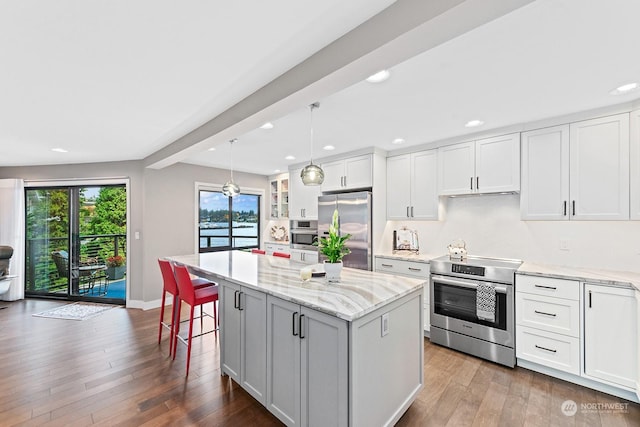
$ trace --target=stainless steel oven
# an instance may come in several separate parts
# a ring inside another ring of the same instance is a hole
[[[430,262],[431,280],[430,287],[431,309],[431,325],[430,338],[432,342],[487,359],[511,367],[515,366],[514,275],[522,261],[474,257],[470,257],[463,260],[452,260],[447,256],[435,259]],[[490,316],[480,315],[478,309],[478,288],[492,289],[492,310]]]
[[[290,246],[292,249],[313,250],[317,251],[317,247],[315,244],[318,238],[318,222],[315,220],[292,220],[290,224]]]

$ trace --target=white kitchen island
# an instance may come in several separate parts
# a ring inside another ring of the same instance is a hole
[[[239,251],[169,257],[172,261],[188,266],[193,273],[217,282],[220,286],[220,352],[221,374],[228,375],[284,423],[293,426],[372,426],[393,425],[413,402],[423,385],[423,354],[422,305],[424,281],[416,279],[345,268],[339,284],[328,284],[322,276],[303,283],[299,273],[301,266],[284,258],[253,254]]]

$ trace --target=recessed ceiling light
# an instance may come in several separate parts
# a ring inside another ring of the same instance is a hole
[[[324,150],[329,151],[333,150],[336,148],[332,145],[327,145],[323,147]]]
[[[62,153],[67,153],[68,151],[68,150],[61,148],[52,148],[51,151]]]
[[[471,120],[466,123],[465,126],[466,127],[470,128],[471,127],[475,127],[480,126],[484,124],[484,122],[480,120],[474,119],[475,120]]]
[[[620,95],[629,93],[639,89],[640,85],[636,82],[632,82],[632,83],[625,84],[618,87],[610,92],[611,95]]]
[[[284,158],[287,160],[295,160],[295,156],[291,155],[288,155]]]
[[[212,147],[207,150],[209,151],[214,151],[217,149],[214,147]]]
[[[382,70],[366,78],[366,81],[370,83],[379,83],[384,81],[388,79],[390,75],[390,74],[389,70]]]
[[[405,139],[401,138],[397,138],[392,141],[392,144],[396,145],[401,144],[405,142]]]
[[[271,129],[275,126],[270,122],[267,122],[260,126],[261,129]]]
[[[274,173],[279,173],[282,171],[280,169],[276,169],[275,168]]]

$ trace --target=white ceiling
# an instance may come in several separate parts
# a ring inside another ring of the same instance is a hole
[[[222,9],[219,2],[125,1],[15,1],[3,3],[0,19],[0,51],[3,57],[0,72],[0,166],[50,164],[143,159],[217,115],[393,2],[389,0],[327,0],[320,2],[296,0],[225,2]],[[314,159],[374,145],[388,151],[399,148],[390,141],[401,136],[408,146],[624,102],[639,98],[640,92],[614,97],[608,92],[623,83],[640,80],[640,59],[636,46],[640,36],[640,2],[629,0],[586,2],[579,0],[538,0],[400,64],[389,64],[392,78],[378,85],[362,82],[318,100],[322,106],[314,112]],[[234,169],[267,175],[309,159],[309,111],[305,105],[296,105],[285,117],[270,117],[276,128],[237,135],[238,143],[234,145]],[[190,163],[229,168],[229,144],[218,144],[215,152],[204,151],[185,160]],[[482,128],[466,129],[464,123],[477,117],[485,122]],[[320,147],[331,143],[337,150],[325,153]],[[68,153],[51,152],[56,147],[68,149]],[[287,153],[297,159],[285,161]]]

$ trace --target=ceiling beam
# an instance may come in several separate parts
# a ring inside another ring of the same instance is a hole
[[[280,117],[358,82],[381,69],[393,66],[532,2],[533,0],[399,0],[389,7],[311,56],[274,80],[212,119],[144,159],[145,167],[159,169],[181,161],[190,156],[255,129],[263,123]]]

